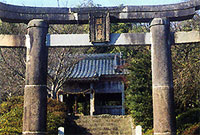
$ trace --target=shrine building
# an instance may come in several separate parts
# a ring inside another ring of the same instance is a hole
[[[117,115],[125,115],[124,104],[124,76],[128,73],[126,69],[124,69],[125,60],[123,60],[120,53],[116,54],[96,54],[82,55],[80,60],[77,63],[71,70],[66,83],[63,88],[63,90],[58,92],[58,96],[59,100],[67,102],[71,114],[72,113],[77,113],[78,103],[83,102],[88,103],[90,109],[90,115],[106,114]],[[86,103],[84,108],[87,108]]]

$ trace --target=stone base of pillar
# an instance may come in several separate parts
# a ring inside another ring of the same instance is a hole
[[[46,85],[27,85],[25,86],[24,105],[24,109],[23,124],[24,122],[23,129],[23,134],[34,134],[35,135],[35,133],[43,134],[46,129],[46,123],[47,107],[46,102],[47,104],[47,94]]]

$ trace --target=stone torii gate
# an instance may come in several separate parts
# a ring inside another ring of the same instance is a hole
[[[47,72],[47,46],[87,46],[102,45],[106,46],[115,45],[151,45],[152,70],[153,100],[154,133],[156,135],[175,135],[176,131],[174,109],[173,85],[171,55],[171,45],[189,43],[195,43],[200,42],[200,33],[196,31],[184,32],[170,33],[170,21],[178,21],[190,19],[194,16],[195,12],[200,9],[200,0],[190,0],[190,1],[177,4],[154,6],[134,6],[112,7],[74,8],[49,8],[17,6],[0,3],[0,17],[3,22],[28,23],[28,34],[25,42],[22,37],[15,35],[0,35],[0,47],[27,47],[27,53],[26,76],[24,99],[24,101],[23,135],[40,135],[47,134],[46,129],[46,116],[47,106],[46,108],[47,96],[46,80]],[[117,34],[109,34],[109,22],[151,22],[150,33],[143,33],[135,34],[131,33]],[[74,23],[84,24],[90,22],[90,34],[60,35],[48,35],[48,24],[76,24]]]

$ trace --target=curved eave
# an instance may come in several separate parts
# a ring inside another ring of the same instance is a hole
[[[0,18],[4,21],[11,22],[15,22],[28,23],[30,20],[35,19],[43,19],[47,21],[48,23],[53,24],[63,24],[84,23],[88,23],[88,14],[92,12],[110,12],[111,22],[124,22],[122,21],[131,22],[133,21],[138,22],[147,22],[153,19],[153,18],[168,17],[170,20],[175,21],[184,20],[192,18],[195,13],[195,11],[200,9],[200,1],[198,0],[189,0],[191,1],[181,3],[164,5],[148,6],[131,6],[113,7],[109,7],[75,8],[63,8],[41,7],[34,7],[18,6],[6,4],[0,2]]]
[[[74,78],[68,78],[66,82],[75,81],[82,81],[86,82],[87,80],[87,82],[94,81],[98,81],[103,78],[103,79],[108,78],[119,78],[124,76],[128,74],[127,73],[125,74],[120,74],[106,75],[102,75],[99,77],[88,77]]]

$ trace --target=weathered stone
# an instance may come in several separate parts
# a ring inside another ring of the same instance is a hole
[[[159,135],[175,135],[176,133],[175,117],[174,112],[174,103],[173,86],[172,67],[171,56],[171,52],[170,31],[169,20],[165,18],[156,18],[152,21],[151,26],[151,40],[152,44],[151,48],[152,66],[152,74],[153,96],[153,105],[154,127],[154,134]]]
[[[174,42],[174,44],[183,44],[196,43],[200,42],[200,35],[199,31],[189,31],[185,32],[181,31],[183,32],[178,32],[174,33],[174,38],[173,36]]]
[[[85,47],[98,45],[102,45],[102,44],[98,43],[93,43],[95,44],[90,43],[89,38],[89,34],[50,34],[52,35],[47,35],[46,45],[52,47]],[[150,33],[123,33],[119,34],[117,33],[113,33],[109,36],[111,36],[111,40],[109,43],[103,44],[105,46],[114,46],[112,45],[119,46],[132,46],[137,45],[135,46],[142,45],[146,45],[150,46],[151,45],[150,38],[151,38]],[[199,31],[191,31],[187,32],[179,32],[171,33],[172,43],[172,45],[182,44],[195,43],[200,43],[200,35]],[[25,36],[11,35],[0,35],[0,46],[3,47],[25,47]]]
[[[80,135],[84,134],[101,135],[119,135],[117,134],[124,135],[134,135],[135,133],[134,129],[133,128],[134,126],[132,122],[133,122],[133,120],[131,116],[125,115],[96,115],[92,116],[86,116],[72,117],[68,116],[66,119],[67,122],[65,134],[68,135]]]
[[[46,118],[45,120],[46,112],[46,103],[47,101],[44,95],[47,95],[46,85],[42,86],[38,85],[26,85],[25,89],[24,98],[24,118],[23,116],[24,121],[23,126],[23,130],[24,132],[29,131],[33,132],[37,131],[42,132],[46,132]]]
[[[0,35],[0,46],[3,47],[25,47],[25,36],[17,35]]]
[[[47,80],[47,50],[45,42],[46,42],[46,36],[48,29],[48,25],[42,20],[37,20],[37,19],[31,21],[28,26],[28,35],[26,41],[27,52],[26,71],[26,77],[24,95],[24,106],[23,127],[23,134],[34,135],[42,135],[46,134],[46,126],[47,104],[47,86],[46,88]]]
[[[73,8],[61,8],[33,7],[17,6],[0,3],[0,17],[3,21],[14,22],[18,22],[27,23],[31,20],[36,18],[39,19],[43,19],[49,23],[63,24],[84,23],[88,23],[89,17],[87,16],[91,13],[98,12],[109,12],[111,18],[111,22],[148,22],[154,18],[168,17],[171,21],[176,21],[189,19],[193,17],[195,13],[195,11],[200,9],[200,4],[199,0],[191,0],[186,2],[175,4],[164,5],[152,6],[133,6],[111,7],[107,7]]]
[[[34,20],[30,22],[28,26],[28,30],[29,40],[30,44],[26,44],[27,52],[27,59],[26,64],[27,62],[26,73],[26,80],[25,84],[28,85],[33,85],[31,84],[38,85],[46,85],[47,80],[46,76],[47,72],[47,56],[48,56],[46,44],[46,37],[48,29],[48,28],[47,24],[44,21],[40,20]]]
[[[47,35],[47,46],[54,47],[65,47],[72,46],[70,47],[93,46],[102,46],[100,45],[107,46],[121,46],[138,45],[149,45],[151,44],[150,39],[150,33],[125,33],[117,34],[119,33],[114,33],[110,35],[111,40],[107,43],[94,43],[92,44],[89,40],[89,34],[57,34]]]

